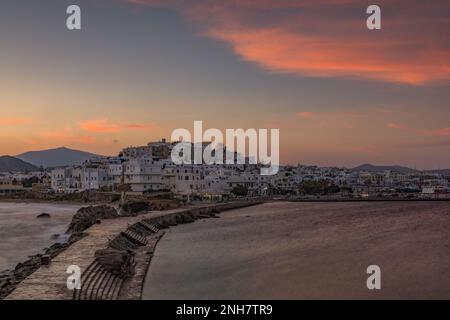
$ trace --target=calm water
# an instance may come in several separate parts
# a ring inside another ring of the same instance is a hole
[[[0,271],[7,269],[12,269],[19,262],[23,261],[30,255],[39,253],[45,248],[57,242],[61,242],[65,241],[67,237],[64,233],[72,217],[81,206],[77,205],[34,203],[4,203],[0,202]],[[37,215],[44,212],[49,213],[52,218],[36,218]],[[60,234],[56,239],[52,239],[52,235]]]
[[[193,223],[170,228],[158,244],[147,275],[144,291],[144,299],[345,299],[450,298],[450,202],[291,203],[277,202],[220,213],[220,219],[199,220]],[[367,290],[367,266],[374,264],[381,268],[381,290]]]

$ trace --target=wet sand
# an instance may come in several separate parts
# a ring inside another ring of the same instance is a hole
[[[403,299],[450,299],[450,202],[293,203],[275,202],[222,213],[220,219],[209,219],[170,228],[158,245],[147,275],[143,295],[144,299]],[[381,290],[368,290],[366,286],[366,268],[373,263],[381,267]]]
[[[82,205],[59,204],[35,203],[0,202],[0,271],[7,269],[12,269],[17,263],[25,260],[31,255],[39,253],[45,248],[57,242],[65,242],[68,237],[64,234],[73,216]],[[52,218],[36,218],[37,215],[44,212],[49,213]],[[60,236],[52,240],[53,234],[59,234]]]

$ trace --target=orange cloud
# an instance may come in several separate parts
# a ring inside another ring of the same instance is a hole
[[[446,128],[444,128],[432,131],[431,133],[434,135],[439,136],[450,136],[450,127]]]
[[[314,117],[314,113],[310,112],[298,112],[297,115],[298,116],[302,118],[310,118]]]
[[[387,124],[387,127],[391,129],[407,129],[407,126],[399,123],[392,122]]]
[[[89,132],[98,133],[117,133],[126,130],[153,130],[157,128],[152,124],[140,123],[136,123],[126,124],[119,122],[113,122],[106,118],[97,119],[85,121],[79,123],[79,127],[84,130]]]
[[[174,0],[128,0],[132,4],[172,7],[179,11],[191,21],[199,25],[204,35],[229,44],[235,54],[247,61],[252,62],[271,72],[313,77],[354,77],[415,85],[419,85],[437,81],[448,82],[450,78],[450,52],[447,45],[449,37],[448,18],[450,2],[442,0],[429,1],[426,5],[421,0],[410,0],[407,4],[401,0],[379,1],[380,8],[395,14],[383,15],[382,30],[370,31],[365,26],[366,15],[364,6],[358,0],[280,0],[276,1],[258,0],[209,1],[205,0],[188,1]]]
[[[111,123],[108,119],[104,118],[105,119],[98,119],[86,121],[79,124],[80,128],[84,130],[89,132],[102,133],[113,133],[121,131],[121,127],[117,124],[115,123]]]

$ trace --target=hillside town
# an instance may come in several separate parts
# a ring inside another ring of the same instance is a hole
[[[411,170],[407,172],[393,168],[380,171],[332,167],[323,167],[302,165],[281,167],[276,175],[266,176],[260,174],[260,165],[248,164],[208,165],[203,164],[175,165],[171,160],[171,152],[174,144],[163,139],[143,146],[125,148],[115,157],[96,157],[78,165],[45,169],[34,172],[0,172],[0,195],[19,194],[27,191],[40,193],[61,194],[70,194],[91,190],[107,193],[147,194],[169,192],[178,197],[186,199],[196,199],[220,201],[232,197],[249,197],[303,199],[439,199],[450,198],[450,172],[446,171],[435,172]]]

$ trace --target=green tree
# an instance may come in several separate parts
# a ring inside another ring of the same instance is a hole
[[[299,186],[299,192],[306,195],[324,195],[335,194],[339,192],[340,192],[340,188],[338,186],[331,182],[326,180],[320,180],[318,181],[303,181]]]
[[[248,188],[242,185],[236,185],[231,191],[231,193],[235,194],[237,196],[241,196],[243,197],[247,196],[248,192]]]

